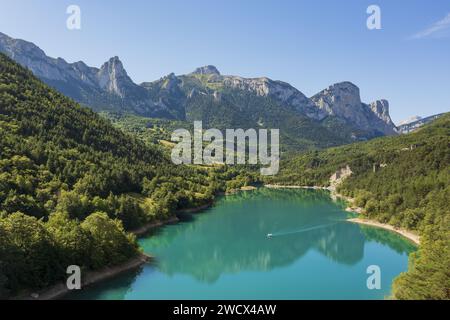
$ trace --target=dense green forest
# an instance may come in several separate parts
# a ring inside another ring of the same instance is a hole
[[[170,142],[172,132],[180,128],[184,128],[192,132],[193,130],[193,124],[186,121],[172,120],[154,118],[150,118],[123,113],[102,112],[98,113],[105,118],[110,120],[116,127],[139,138],[145,142],[152,144],[165,144],[160,142],[165,141]]]
[[[450,299],[450,210],[449,206],[450,192],[450,113],[418,131],[407,135],[381,138],[366,142],[332,148],[322,151],[313,151],[287,159],[282,164],[279,175],[269,178],[267,182],[280,184],[328,186],[331,175],[338,170],[348,165],[353,173],[336,189],[340,193],[355,199],[355,205],[364,208],[364,216],[397,226],[418,232],[421,236],[421,244],[418,252],[411,256],[409,270],[398,277],[394,283],[393,292],[394,297],[400,299]]]
[[[217,192],[251,183],[254,176],[238,170],[224,167],[206,168],[173,165],[161,146],[145,142],[114,127],[110,121],[79,105],[42,83],[29,72],[5,56],[0,54],[0,296],[11,296],[26,288],[42,288],[63,278],[68,265],[75,264],[87,269],[95,269],[120,263],[137,254],[138,250],[134,236],[126,232],[153,221],[166,219],[179,209],[199,206],[211,202]]]

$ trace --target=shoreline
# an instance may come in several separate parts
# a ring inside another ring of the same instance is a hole
[[[420,245],[420,237],[410,231],[403,229],[397,228],[391,225],[383,223],[378,222],[373,220],[360,218],[352,218],[346,220],[353,223],[355,223],[380,228],[394,232],[401,235],[409,240],[418,246]]]
[[[176,214],[185,213],[196,213],[207,209],[211,207],[214,203],[214,201],[212,201],[208,203],[197,207],[190,208],[177,210],[176,213]]]
[[[176,216],[172,216],[168,218],[169,219],[155,221],[144,225],[134,230],[128,232],[137,236],[138,237],[143,235],[155,228],[157,228],[167,224],[177,223],[179,220]]]
[[[138,253],[140,254],[128,261],[118,265],[101,269],[96,271],[86,271],[83,276],[83,271],[81,284],[82,288],[92,285],[117,276],[122,273],[136,269],[151,260],[151,257],[143,253]],[[69,290],[65,282],[64,281],[53,285],[45,289],[35,292],[22,293],[22,294],[12,299],[13,300],[52,300],[59,299],[77,290]]]
[[[348,222],[371,226],[384,229],[389,231],[394,232],[402,236],[412,242],[419,247],[420,243],[420,236],[408,230],[397,228],[389,224],[379,222],[375,220],[364,218],[358,217],[356,218],[351,218],[347,219]],[[353,198],[345,196],[336,192],[336,189],[332,187],[305,186],[291,185],[272,185],[268,184],[263,186],[272,189],[304,189],[325,190],[329,190],[333,199],[339,198],[343,199],[349,203],[345,211],[355,213],[359,215],[363,214],[363,208],[353,206],[354,200]]]
[[[235,194],[244,191],[250,191],[258,189],[258,187],[252,186],[245,186],[238,188],[229,190],[224,192],[221,192],[217,195],[220,195],[225,196]]]
[[[178,223],[180,221],[176,214],[180,214],[185,213],[196,213],[205,210],[209,208],[213,205],[214,201],[210,201],[212,202],[197,207],[178,210],[175,213],[175,215],[170,216],[169,218],[148,223],[138,228],[127,232],[132,233],[138,237],[144,235],[153,229],[161,227],[165,225]]]
[[[289,185],[281,185],[271,184],[267,184],[263,186],[266,188],[273,189],[306,189],[321,190],[325,190],[332,191],[332,188],[330,187],[311,186],[307,186]]]
[[[419,247],[420,243],[420,236],[411,231],[404,229],[395,227],[395,226],[386,223],[382,223],[378,221],[361,217],[364,211],[362,207],[353,206],[354,200],[353,198],[342,195],[338,193],[334,190],[332,192],[332,196],[341,198],[347,201],[351,206],[346,207],[345,211],[359,214],[357,218],[351,218],[347,219],[348,222],[360,224],[384,229],[389,231],[394,232],[402,236],[412,242]]]

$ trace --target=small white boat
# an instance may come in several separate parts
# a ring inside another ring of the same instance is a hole
[[[272,238],[273,234],[272,233],[268,233],[267,236],[267,238],[270,238],[268,239]]]

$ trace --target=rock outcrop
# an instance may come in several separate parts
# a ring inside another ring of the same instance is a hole
[[[208,65],[206,66],[200,67],[195,70],[192,74],[207,75],[220,75],[220,73],[216,67],[212,65]]]
[[[363,130],[372,131],[381,135],[391,135],[396,134],[396,128],[389,115],[389,105],[387,100],[377,100],[369,105],[361,102],[359,87],[350,82],[342,82],[333,85],[315,95],[311,99],[318,108],[327,114],[338,118]]]
[[[351,176],[353,172],[352,171],[348,165],[344,168],[342,168],[338,170],[330,177],[329,184],[330,184],[329,189],[334,191],[338,185],[342,183],[347,177]]]

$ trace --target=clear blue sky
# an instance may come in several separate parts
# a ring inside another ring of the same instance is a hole
[[[425,116],[450,110],[450,0],[377,0],[315,1],[223,0],[108,1],[92,0],[16,0],[12,1],[0,0],[0,31],[14,37],[34,42],[50,56],[63,58],[70,62],[81,60],[92,66],[99,66],[111,56],[119,56],[132,79],[137,83],[154,80],[171,72],[182,74],[190,72],[198,66],[213,64],[223,73],[249,77],[266,76],[291,83],[309,97],[332,83],[346,80],[351,81],[360,87],[362,98],[366,102],[385,97],[390,101],[392,118],[397,121],[415,114]],[[82,30],[71,31],[66,28],[66,7],[71,4],[79,4],[82,14]],[[367,8],[372,3],[381,7],[382,29],[369,31],[366,26]]]

